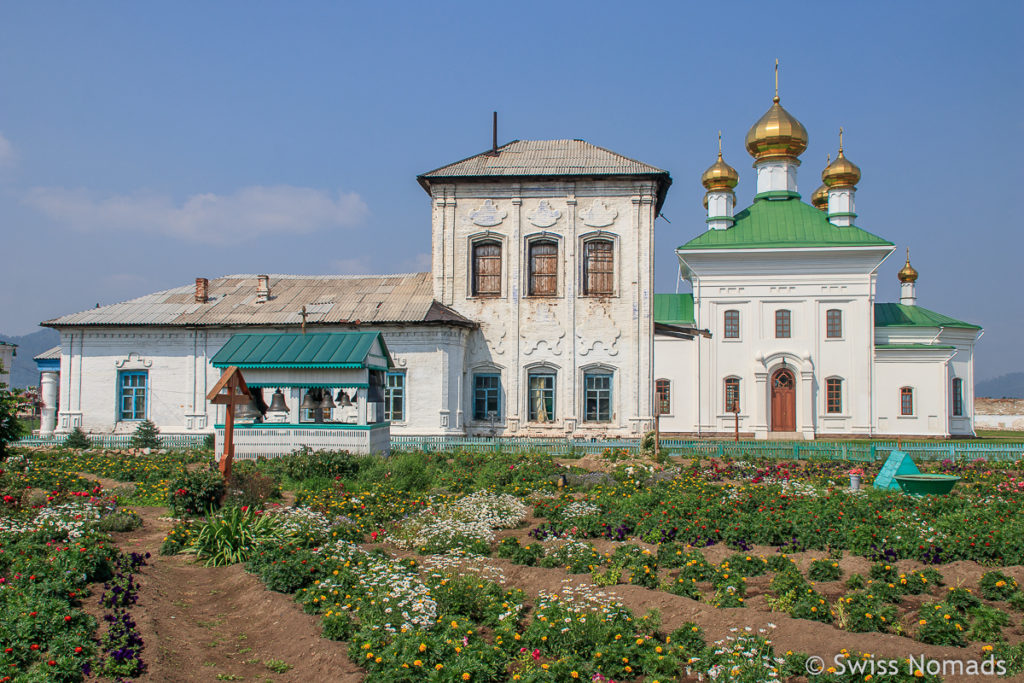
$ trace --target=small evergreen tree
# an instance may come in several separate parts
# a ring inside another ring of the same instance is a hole
[[[131,442],[131,446],[135,448],[160,448],[162,444],[159,435],[159,429],[152,421],[147,419],[140,423],[132,437]]]
[[[17,441],[22,433],[22,426],[17,416],[18,406],[20,401],[19,392],[9,390],[5,383],[0,382],[0,461],[5,460],[9,453],[9,445]],[[0,375],[4,372],[2,364],[0,364]]]
[[[87,449],[91,447],[91,442],[80,427],[75,427],[65,440],[63,444],[64,448],[77,449]]]

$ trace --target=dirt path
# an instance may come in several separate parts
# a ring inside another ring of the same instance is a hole
[[[143,519],[143,526],[135,531],[114,535],[124,552],[151,552],[149,563],[139,574],[140,600],[132,612],[146,644],[143,656],[149,668],[141,682],[233,680],[295,682],[326,681],[363,682],[365,674],[348,659],[345,645],[320,637],[319,618],[304,613],[288,596],[266,590],[257,578],[244,572],[241,566],[208,568],[192,563],[189,556],[159,556],[159,546],[170,527],[165,508],[135,508]],[[264,663],[274,660],[288,665],[288,671],[278,674]]]

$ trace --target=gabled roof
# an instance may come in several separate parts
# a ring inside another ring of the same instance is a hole
[[[212,366],[221,368],[236,366],[241,369],[256,368],[361,368],[371,367],[370,358],[371,354],[383,357],[385,366],[390,366],[390,355],[380,333],[370,331],[298,334],[235,334],[227,342],[211,359]]]
[[[497,148],[497,154],[489,150],[419,175],[416,179],[429,194],[431,182],[459,179],[478,179],[500,177],[599,177],[622,176],[656,176],[659,181],[658,208],[662,205],[668,187],[672,182],[669,172],[578,139],[556,140],[515,140]]]
[[[655,294],[653,298],[653,315],[656,323],[676,325],[693,325],[695,321],[694,312],[694,301],[692,293],[682,294]]]
[[[930,310],[919,306],[912,306],[895,303],[876,303],[874,307],[875,319],[875,327],[946,327],[972,329],[982,329],[980,326],[965,322]]]
[[[427,273],[362,276],[317,276],[269,275],[271,298],[263,303],[256,303],[257,275],[246,274],[221,277],[209,281],[207,303],[195,302],[195,288],[192,284],[151,294],[128,301],[88,310],[45,321],[42,325],[53,327],[78,326],[179,326],[300,325],[302,321],[301,310],[305,305],[308,324],[444,323],[476,327],[475,323],[433,299],[431,274]]]
[[[59,345],[47,350],[37,355],[33,359],[34,361],[60,359],[61,357],[61,346]]]
[[[734,226],[724,230],[708,230],[681,246],[679,250],[714,249],[801,248],[825,247],[894,246],[890,242],[854,226],[838,227],[828,221],[825,213],[795,198],[785,199],[760,199],[736,215]]]

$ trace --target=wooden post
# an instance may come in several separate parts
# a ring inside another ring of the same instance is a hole
[[[734,412],[735,428],[735,437],[734,439],[737,443],[739,440],[739,421],[738,417],[739,413],[738,407],[737,405],[737,409],[732,412]]]
[[[233,433],[235,405],[247,403],[251,400],[250,394],[241,372],[236,366],[231,366],[224,373],[208,394],[207,399],[213,404],[222,404],[226,406],[224,449],[219,462],[219,469],[226,483],[230,479],[234,453]]]

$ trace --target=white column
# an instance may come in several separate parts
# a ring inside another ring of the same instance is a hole
[[[57,406],[59,373],[55,371],[45,371],[41,373],[40,386],[40,397],[42,402],[40,432],[40,437],[48,437],[53,435],[56,427],[56,410]]]
[[[785,198],[785,193],[798,193],[797,182],[797,169],[800,163],[797,159],[773,159],[755,163],[757,178],[757,194],[774,193],[780,193],[779,198]]]
[[[709,230],[726,230],[734,224],[734,214],[735,196],[732,192],[715,190],[706,193],[707,211],[707,225]]]
[[[851,226],[856,215],[854,198],[855,188],[848,186],[843,187],[830,187],[828,194],[828,219],[832,224],[840,227]]]
[[[900,300],[900,304],[911,306],[916,306],[916,282],[902,282],[901,285]]]

